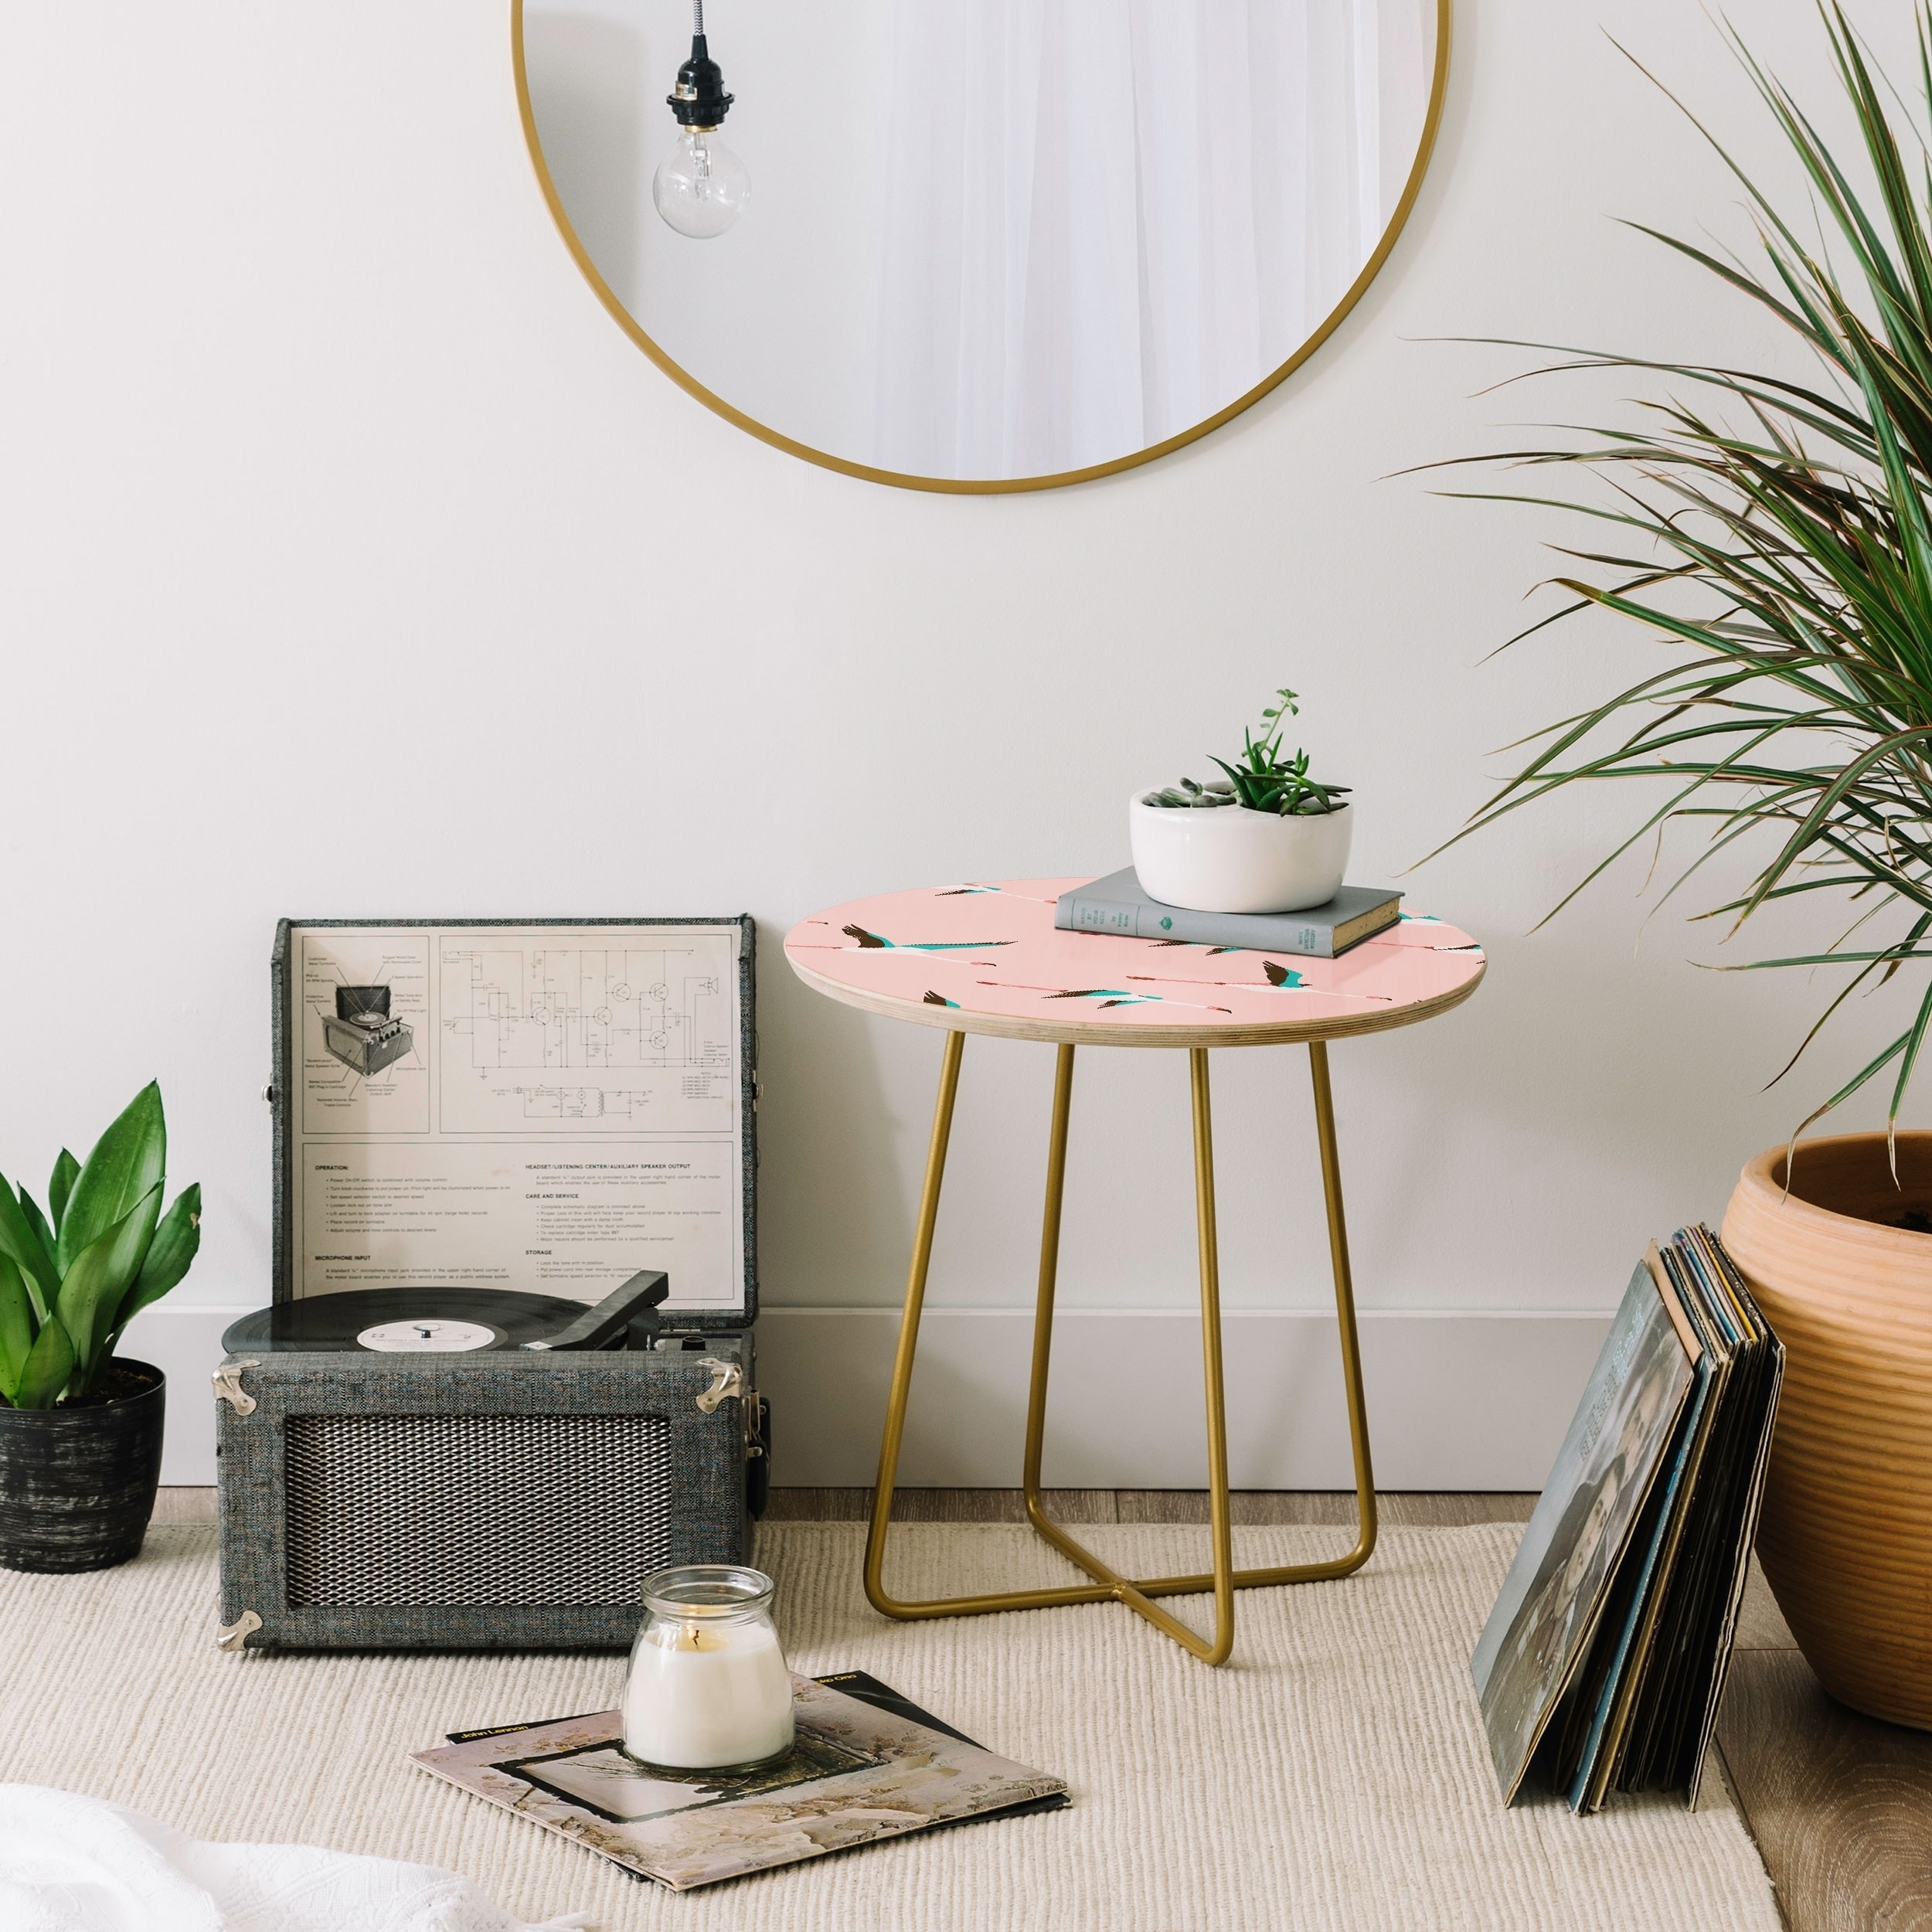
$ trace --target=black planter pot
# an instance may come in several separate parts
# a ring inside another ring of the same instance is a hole
[[[150,1365],[117,1358],[115,1366],[151,1376],[152,1386],[120,1400],[70,1409],[20,1410],[0,1406],[0,1567],[32,1572],[79,1572],[113,1567],[138,1555],[153,1511],[160,1472],[165,1393],[165,1376]]]

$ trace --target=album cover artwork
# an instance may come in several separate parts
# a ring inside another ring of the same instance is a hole
[[[1472,1658],[1472,1670],[1504,1802],[1531,1788],[1557,1792],[1580,1814],[1600,1810],[1611,1793],[1676,1788],[1695,1806],[1735,1634],[1782,1379],[1783,1349],[1716,1234],[1698,1226],[1651,1247],[1637,1270],[1557,1461]]]
[[[1507,1803],[1515,1798],[1534,1752],[1595,1634],[1616,1568],[1637,1523],[1693,1383],[1692,1363],[1644,1264],[1639,1264],[1471,1662],[1497,1775]]]
[[[797,1744],[783,1760],[750,1773],[674,1776],[631,1760],[621,1750],[621,1715],[615,1711],[455,1736],[448,1745],[410,1755],[429,1772],[674,1890],[683,1891],[893,1837],[995,1813],[1053,1807],[1066,1801],[1065,1781],[1001,1757],[932,1723],[883,1685],[852,1672],[854,1696],[811,1679],[794,1677]]]

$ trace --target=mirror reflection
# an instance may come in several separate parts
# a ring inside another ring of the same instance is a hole
[[[695,49],[691,0],[525,0],[521,26],[529,104],[543,162],[582,250],[637,326],[690,378],[756,423],[838,461],[918,477],[993,481],[1054,475],[1113,463],[1185,434],[1263,386],[1324,326],[1381,244],[1417,167],[1436,81],[1438,0],[710,0]]]

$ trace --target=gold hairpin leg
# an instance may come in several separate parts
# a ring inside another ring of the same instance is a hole
[[[964,1036],[952,1032],[947,1036],[866,1549],[864,1582],[869,1600],[883,1614],[906,1621],[1107,1600],[1121,1601],[1209,1665],[1224,1662],[1233,1645],[1234,1590],[1339,1577],[1361,1567],[1372,1552],[1376,1532],[1375,1496],[1325,1046],[1311,1043],[1311,1069],[1359,1506],[1358,1539],[1346,1556],[1318,1563],[1242,1571],[1233,1568],[1207,1049],[1190,1049],[1213,1570],[1206,1574],[1138,1580],[1121,1577],[1046,1515],[1040,1479],[1074,1053],[1070,1043],[1058,1048],[1022,1481],[1028,1518],[1041,1535],[1095,1580],[1093,1584],[906,1603],[887,1595],[882,1575],[896,1470]],[[1216,1634],[1206,1639],[1156,1605],[1155,1597],[1213,1592]]]
[[[1111,1589],[1083,1587],[910,1602],[890,1597],[883,1583],[883,1569],[902,1438],[964,1036],[953,1030],[947,1033],[882,1446],[864,1565],[865,1592],[872,1605],[886,1616],[906,1621],[1109,1600]],[[1049,1213],[1056,1248],[1060,1176],[1063,1174],[1066,1106],[1070,1088],[1070,1048],[1063,1047],[1056,1104],[1055,1163],[1049,1188]],[[1043,1366],[1036,1335],[1036,1375]],[[1051,1283],[1043,1288],[1050,1307]]]

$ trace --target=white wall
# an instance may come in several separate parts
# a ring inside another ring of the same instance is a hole
[[[686,400],[619,335],[568,260],[532,180],[514,111],[505,9],[443,0],[301,8],[109,1],[18,14],[0,70],[0,1168],[39,1185],[59,1144],[84,1141],[151,1074],[168,1095],[177,1176],[206,1186],[206,1243],[182,1306],[255,1304],[268,1284],[267,953],[277,916],[754,912],[762,923],[764,1292],[782,1308],[885,1306],[899,1294],[940,1041],[825,1003],[789,977],[777,944],[792,920],[844,896],[932,880],[1107,869],[1124,861],[1123,798],[1230,739],[1279,682],[1302,690],[1309,742],[1359,790],[1359,875],[1389,878],[1447,835],[1503,764],[1490,750],[1655,659],[1628,636],[1535,645],[1481,662],[1521,621],[1551,518],[1440,501],[1404,466],[1509,442],[1508,423],[1572,403],[1474,391],[1517,359],[1425,338],[1506,334],[1728,356],[1766,353],[1766,329],[1607,217],[1737,230],[1735,191],[1692,132],[1614,49],[1607,28],[1764,156],[1768,149],[1706,16],[1675,0],[1464,0],[1438,159],[1392,263],[1334,340],[1266,403],[1181,456],[1097,485],[1039,495],[968,499],[880,490],[781,457]],[[1541,933],[1529,929],[1638,802],[1600,796],[1549,808],[1434,862],[1405,884],[1490,945],[1489,980],[1456,1015],[1334,1052],[1360,1295],[1373,1310],[1600,1315],[1648,1237],[1720,1210],[1740,1162],[1784,1133],[1893,1012],[1858,1014],[1803,1088],[1760,1097],[1820,996],[1795,978],[1713,975],[1685,962],[1713,950],[1666,908],[1638,940],[1641,862]],[[1173,1055],[1092,1053],[1079,1075],[1062,1298],[1073,1308],[1185,1308],[1194,1294],[1183,1062]],[[1216,1071],[1227,1295],[1240,1308],[1318,1309],[1328,1294],[1303,1060],[1287,1049],[1220,1056]],[[932,1296],[937,1306],[1012,1308],[1030,1297],[1051,1056],[1015,1044],[970,1046]],[[1757,0],[1739,22],[1788,73],[1819,70],[1810,0]],[[1543,1454],[1542,1392],[1485,1404],[1498,1437]],[[1448,1432],[1469,1393],[1449,1375],[1430,1401]],[[805,1445],[819,1424],[794,1393],[785,1440]]]

